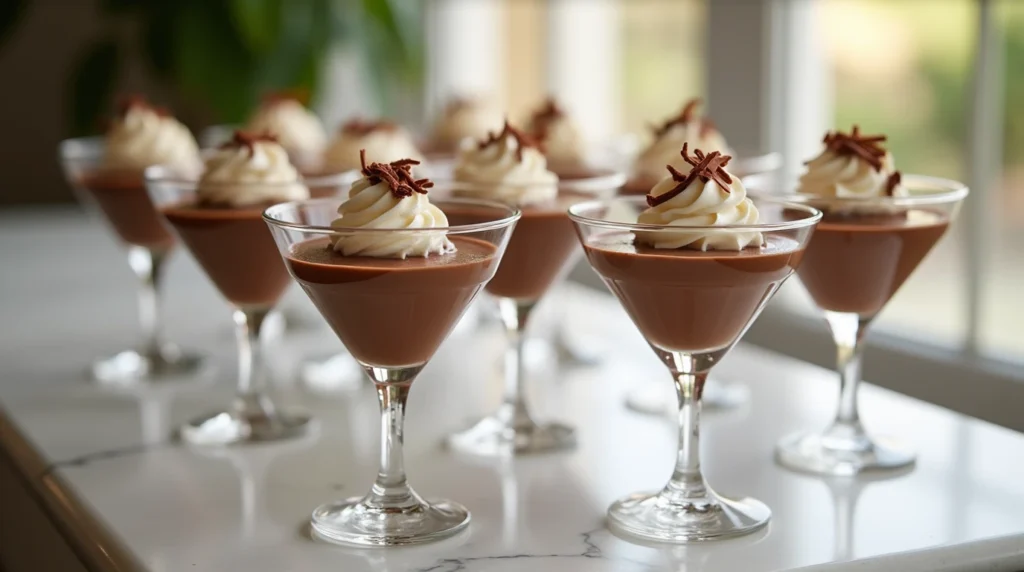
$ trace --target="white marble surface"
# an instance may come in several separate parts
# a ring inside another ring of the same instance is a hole
[[[305,524],[312,508],[325,500],[364,493],[374,475],[378,440],[376,403],[369,386],[344,395],[320,395],[296,384],[290,374],[299,356],[330,351],[338,343],[310,317],[314,328],[274,344],[275,370],[285,401],[310,408],[321,421],[318,433],[303,441],[222,451],[192,450],[166,442],[169,427],[229,396],[233,366],[229,313],[186,256],[178,256],[170,269],[167,303],[170,335],[209,353],[217,370],[210,380],[183,387],[116,393],[92,387],[81,373],[90,358],[130,343],[134,332],[132,277],[110,240],[74,212],[15,212],[0,215],[0,395],[6,415],[51,466],[28,477],[49,487],[60,481],[138,562],[151,571],[244,570],[539,571],[759,571],[808,567],[832,570],[1024,570],[1024,436],[868,385],[862,395],[863,414],[870,429],[901,435],[916,445],[921,459],[913,471],[887,480],[828,481],[787,472],[770,461],[773,442],[790,430],[822,427],[832,413],[837,385],[828,371],[741,344],[720,366],[717,378],[748,384],[752,401],[740,410],[704,415],[704,463],[709,480],[720,492],[756,496],[773,508],[769,529],[753,537],[692,547],[640,546],[614,537],[603,526],[604,510],[617,496],[662,485],[671,471],[676,437],[672,421],[631,413],[622,406],[628,388],[657,379],[671,397],[669,378],[614,301],[592,292],[569,291],[569,319],[574,331],[600,336],[608,350],[602,367],[555,372],[543,355],[535,356],[532,395],[542,411],[578,425],[580,445],[578,451],[496,463],[457,457],[439,447],[442,436],[496,403],[500,337],[493,327],[455,334],[417,382],[410,401],[406,435],[410,481],[422,495],[457,498],[474,513],[470,531],[438,544],[398,549],[350,549],[311,541]]]

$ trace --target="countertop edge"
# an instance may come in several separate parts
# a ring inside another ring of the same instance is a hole
[[[0,404],[0,455],[7,458],[26,484],[26,489],[34,493],[34,501],[44,512],[67,542],[86,568],[99,571],[141,571],[146,569],[128,549],[123,545],[103,522],[99,521],[56,472],[50,470],[49,466],[24,435],[12,422],[4,407]]]

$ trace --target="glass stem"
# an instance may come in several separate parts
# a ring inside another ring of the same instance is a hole
[[[706,379],[706,372],[676,373],[675,378],[679,410],[678,414],[679,436],[677,459],[672,477],[663,494],[668,496],[672,501],[687,504],[705,499],[707,495],[707,490],[700,466],[699,428],[701,404],[700,399]]]
[[[140,281],[138,300],[140,326],[143,343],[139,353],[151,359],[162,359],[162,350],[161,331],[162,323],[160,313],[159,288],[161,282],[163,266],[168,253],[139,246],[129,247],[128,254],[130,266]]]
[[[523,302],[508,298],[499,298],[498,303],[500,315],[506,330],[507,344],[505,357],[503,401],[498,411],[498,417],[505,427],[513,429],[535,425],[524,398],[525,386],[525,373],[524,354],[526,338],[524,330],[536,302]]]
[[[412,382],[422,366],[411,368],[388,369],[382,368],[367,368],[375,383],[380,407],[381,440],[380,465],[377,477],[370,492],[364,500],[369,505],[379,507],[404,509],[423,504],[408,484],[404,464],[404,421],[406,404]]]
[[[268,421],[277,418],[274,405],[265,392],[266,382],[266,373],[260,334],[265,321],[269,313],[269,309],[235,309],[234,316],[239,357],[237,394],[238,406],[247,418],[261,418]]]
[[[858,403],[858,390],[861,378],[861,368],[863,348],[862,341],[866,333],[870,320],[862,319],[856,314],[850,313],[825,312],[825,316],[833,335],[837,349],[837,367],[840,377],[840,392],[837,413],[832,425],[825,432],[826,446],[848,450],[863,450],[871,445],[859,420]]]

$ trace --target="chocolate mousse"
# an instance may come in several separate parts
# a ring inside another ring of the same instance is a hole
[[[665,230],[599,233],[590,236],[583,247],[590,263],[618,298],[649,342],[662,350],[686,352],[715,351],[731,346],[763,304],[800,263],[804,251],[796,240],[776,233],[765,236],[756,231],[714,230],[708,226],[760,224],[759,214],[739,180],[724,169],[731,158],[716,151],[706,154],[697,149],[692,157],[684,143],[681,155],[690,168],[685,173],[668,164],[668,175],[647,196],[648,209],[639,215],[638,223],[661,227]]]
[[[652,141],[636,158],[632,175],[620,191],[624,195],[645,195],[662,177],[665,164],[670,164],[677,169],[689,168],[679,158],[678,153],[683,144],[687,143],[691,148],[711,152],[717,151],[729,157],[732,153],[724,138],[711,120],[696,113],[702,102],[696,98],[686,103],[679,114],[669,118],[660,125],[651,125]]]
[[[547,170],[545,160],[534,139],[506,122],[503,131],[492,133],[473,148],[464,150],[455,169],[456,180],[467,185],[471,196],[494,199],[518,205],[523,213],[514,230],[496,275],[486,286],[487,291],[495,296],[525,300],[538,300],[562,273],[573,254],[578,252],[576,234],[567,214],[567,207],[588,199],[588,195],[559,191],[557,176]],[[472,222],[473,212],[453,212],[448,215],[461,224]]]
[[[364,364],[382,367],[417,366],[427,362],[486,282],[495,274],[498,264],[497,246],[480,239],[461,236],[446,237],[443,231],[408,232],[405,226],[416,220],[417,228],[450,226],[445,213],[426,198],[431,181],[413,178],[411,171],[417,160],[367,164],[363,153],[363,179],[354,184],[349,200],[339,208],[340,218],[331,225],[339,232],[332,237],[311,239],[293,246],[286,258],[288,268],[354,357]]]
[[[807,196],[809,203],[823,212],[823,217],[809,245],[799,273],[801,281],[818,306],[828,311],[854,313],[864,317],[871,317],[878,313],[945,233],[950,222],[947,214],[924,207],[894,207],[889,197],[908,196],[891,156],[882,145],[887,138],[883,135],[862,135],[856,125],[850,133],[834,132],[825,135],[823,154],[808,162],[808,171],[801,179],[799,192]]]
[[[152,106],[141,97],[132,96],[123,99],[119,106],[119,112],[106,134],[104,156],[96,167],[80,174],[76,186],[84,191],[100,209],[120,238],[128,244],[156,250],[167,250],[174,246],[174,237],[161,221],[159,215],[146,190],[143,173],[148,166],[160,164],[185,174],[194,174],[200,163],[198,146],[188,129],[172,117],[165,109]]]
[[[274,203],[308,198],[308,192],[295,168],[290,164],[286,153],[273,136],[236,132],[232,141],[228,142],[207,160],[205,170],[196,188],[195,198],[164,206],[161,211],[220,292],[233,304],[243,307],[269,307],[276,303],[289,284],[288,272],[282,262],[276,245],[262,218],[262,210]]]

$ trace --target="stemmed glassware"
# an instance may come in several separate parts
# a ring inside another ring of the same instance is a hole
[[[688,542],[748,534],[764,526],[771,516],[768,507],[753,498],[731,500],[720,496],[707,485],[700,468],[699,425],[702,392],[708,372],[732,348],[780,286],[796,268],[821,213],[807,206],[766,199],[752,200],[760,214],[759,224],[720,226],[669,226],[616,222],[610,213],[642,210],[645,197],[622,197],[607,201],[597,201],[574,205],[569,211],[590,264],[622,304],[657,356],[663,361],[674,379],[678,400],[679,444],[674,473],[665,488],[658,492],[632,495],[615,502],[608,511],[609,526],[617,532],[649,541]],[[700,235],[725,237],[760,233],[764,246],[740,251],[658,250],[635,243],[636,237],[680,232],[680,228]]]
[[[182,439],[195,444],[207,445],[279,440],[301,436],[311,427],[312,419],[303,412],[286,411],[280,408],[269,392],[261,333],[268,317],[290,283],[287,271],[281,261],[274,241],[262,219],[262,206],[239,208],[201,208],[196,205],[197,180],[177,176],[160,167],[151,167],[146,172],[146,183],[154,203],[188,248],[211,280],[232,307],[238,346],[238,374],[236,396],[231,405],[192,420],[178,430]],[[254,186],[267,187],[295,185],[290,183],[249,183]],[[337,186],[344,184],[344,178],[338,175],[332,183]],[[273,191],[264,188],[263,195],[273,196]]]
[[[65,176],[81,202],[100,213],[126,247],[129,265],[140,281],[138,301],[141,342],[138,348],[123,351],[94,363],[91,368],[92,377],[100,382],[121,385],[134,385],[144,382],[186,378],[198,372],[202,366],[202,358],[196,354],[184,352],[175,345],[164,340],[162,333],[160,290],[165,263],[176,246],[175,237],[159,222],[159,215],[146,192],[142,172],[112,171],[102,165],[106,144],[102,137],[85,137],[66,140],[60,144],[59,153]]]
[[[948,229],[969,189],[955,181],[919,175],[902,175],[902,184],[909,192],[909,196],[854,198],[824,198],[801,194],[787,195],[788,199],[812,206],[824,212],[824,217],[808,247],[806,256],[798,274],[805,288],[823,312],[836,344],[840,391],[836,418],[823,433],[800,433],[785,437],[776,447],[776,458],[781,465],[796,470],[824,475],[847,476],[870,470],[893,470],[913,464],[916,453],[892,438],[871,438],[860,421],[857,392],[861,379],[863,341],[872,322],[899,288]],[[751,190],[768,191],[780,188],[795,189],[795,183],[778,174],[768,174],[744,179]]]
[[[448,500],[424,501],[408,484],[404,467],[403,446],[405,406],[413,382],[486,282],[494,276],[520,211],[500,203],[442,197],[430,201],[447,215],[450,227],[425,229],[331,228],[341,199],[323,199],[286,203],[267,208],[264,217],[274,236],[286,265],[376,387],[381,410],[381,467],[368,494],[326,504],[312,512],[312,528],[319,537],[335,542],[362,545],[399,545],[431,541],[451,536],[467,526],[471,517],[465,507]],[[464,263],[431,263],[433,256],[390,259],[354,256],[331,257],[327,248],[329,239],[340,234],[357,239],[395,241],[442,231],[466,256]]]

